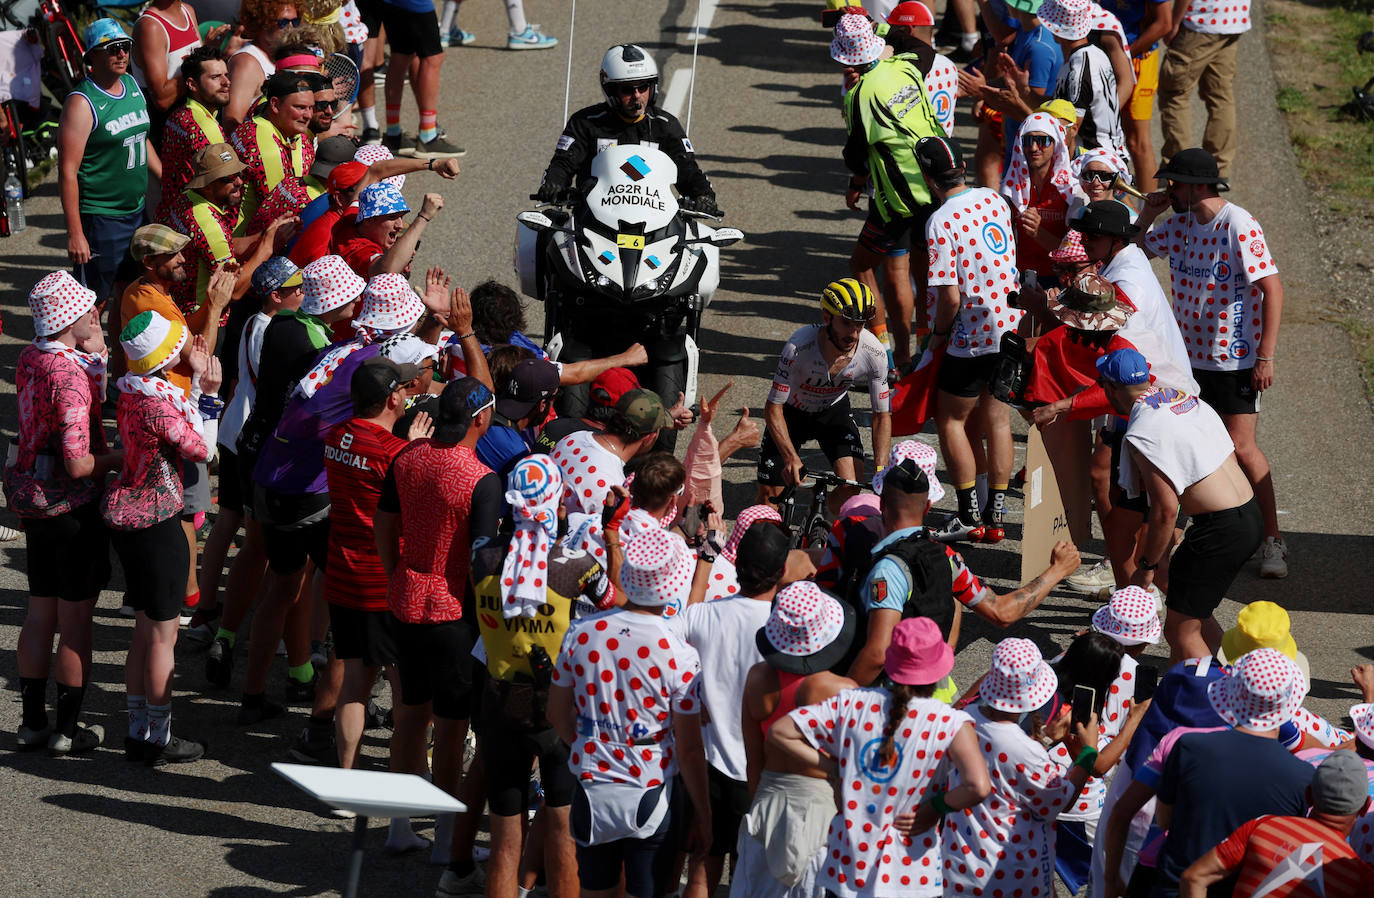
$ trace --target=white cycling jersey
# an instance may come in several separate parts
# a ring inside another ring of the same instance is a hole
[[[788,405],[805,412],[820,412],[836,404],[846,397],[851,384],[867,380],[872,407],[874,413],[890,411],[890,395],[887,377],[888,372],[886,351],[877,337],[867,330],[860,331],[859,343],[852,358],[834,378],[830,377],[829,366],[822,353],[820,341],[826,339],[824,325],[807,325],[796,331],[784,345],[767,402]]]

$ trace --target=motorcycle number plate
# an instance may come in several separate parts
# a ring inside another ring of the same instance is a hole
[[[645,237],[641,235],[637,235],[617,234],[617,246],[621,248],[638,250],[642,250],[645,245]]]

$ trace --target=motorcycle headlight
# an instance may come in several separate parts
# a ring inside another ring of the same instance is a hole
[[[635,289],[634,293],[636,297],[640,297],[654,294],[660,289],[660,278],[655,278],[641,284]]]
[[[612,286],[613,282],[608,276],[598,274],[595,276],[593,281],[595,286],[599,288],[604,288]]]

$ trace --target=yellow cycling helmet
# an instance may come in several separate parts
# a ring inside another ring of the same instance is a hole
[[[835,316],[853,321],[866,322],[872,320],[876,313],[876,303],[872,291],[865,285],[854,278],[844,278],[832,282],[825,287],[821,296],[821,305],[823,310]]]

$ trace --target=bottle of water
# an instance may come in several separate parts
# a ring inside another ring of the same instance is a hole
[[[12,234],[25,230],[26,226],[23,204],[23,192],[22,187],[15,173],[10,171],[4,182],[4,191],[11,227]]]

